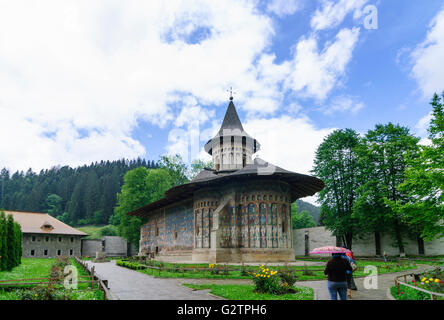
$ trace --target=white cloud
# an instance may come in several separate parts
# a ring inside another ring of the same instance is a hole
[[[346,67],[352,58],[352,52],[355,47],[359,37],[359,28],[348,29],[344,28],[338,32],[334,41],[326,44],[323,50],[319,52],[317,39],[315,35],[308,37],[304,37],[297,43],[294,57],[291,68],[291,73],[287,79],[286,85],[293,90],[301,92],[302,95],[315,98],[321,100],[326,98],[326,97],[338,82],[345,72]]]
[[[146,149],[130,135],[140,119],[160,127],[172,125],[174,130],[170,133],[168,151],[187,149],[182,134],[188,127],[191,119],[204,123],[211,119],[213,113],[202,107],[207,104],[219,104],[227,100],[226,89],[232,85],[238,93],[235,97],[238,104],[248,115],[271,116],[282,107],[284,96],[288,91],[319,99],[324,99],[341,79],[350,60],[359,35],[359,29],[344,29],[319,52],[316,36],[303,37],[297,44],[294,58],[278,64],[270,48],[274,32],[272,18],[256,9],[257,1],[214,1],[210,0],[129,2],[109,1],[77,1],[71,3],[53,0],[37,3],[21,0],[4,3],[0,12],[0,110],[1,114],[0,167],[37,170],[55,165],[75,165],[103,159],[130,158],[145,155]],[[270,10],[277,14],[293,14],[300,3],[291,1],[278,9],[270,5]],[[296,102],[287,109],[296,114],[299,106]],[[196,135],[194,126],[191,130],[194,140]]]
[[[0,99],[3,127],[8,133],[0,142],[2,150],[10,150],[14,146],[24,146],[12,152],[2,153],[0,166],[7,166],[13,169],[31,166],[36,170],[58,164],[75,164],[80,158],[85,161],[107,159],[111,157],[131,157],[143,155],[145,151],[138,142],[131,139],[131,131],[141,118],[161,127],[173,119],[178,95],[192,95],[201,103],[219,103],[226,100],[225,89],[232,84],[242,93],[254,87],[254,92],[262,92],[264,100],[273,101],[277,95],[269,90],[269,83],[255,77],[262,72],[255,67],[255,60],[269,43],[273,31],[271,20],[257,11],[253,1],[196,1],[104,2],[81,1],[73,3],[51,1],[36,4],[21,0],[4,4],[0,13],[0,84],[3,90]],[[32,135],[33,146],[39,146],[39,154],[31,153],[25,147]],[[57,138],[66,134],[65,123],[73,133],[70,140]],[[90,150],[80,146],[87,142],[92,146]],[[73,134],[80,130],[84,135]]]
[[[444,66],[443,62],[444,52],[444,7],[433,19],[431,23],[425,40],[416,48],[412,54],[413,63],[412,74],[418,83],[421,90],[425,98],[430,99],[435,92],[440,94],[444,89]]]
[[[267,11],[272,12],[277,15],[277,16],[282,17],[286,15],[291,15],[298,11],[302,9],[304,0],[273,0],[269,2],[268,1],[267,10]]]
[[[339,112],[349,112],[353,114],[355,114],[364,107],[364,104],[358,100],[357,99],[356,97],[345,95],[341,95],[343,96],[339,96],[332,99],[330,104],[321,108],[324,113],[328,115]]]
[[[257,154],[260,158],[285,169],[305,174],[311,174],[308,172],[312,169],[315,152],[317,148],[322,142],[325,136],[335,130],[330,128],[320,129],[316,128],[307,118],[295,118],[286,115],[268,119],[250,119],[244,125],[245,130],[259,141],[261,148]]]
[[[322,8],[316,10],[315,14],[311,17],[311,26],[313,29],[318,31],[337,27],[345,18],[349,13],[354,12],[354,19],[359,19],[362,15],[362,6],[368,2],[368,0],[341,0],[337,1],[329,0],[321,0]]]
[[[431,111],[429,113],[420,119],[415,126],[417,133],[420,137],[424,137],[428,135],[428,131],[427,131],[431,120],[433,116]]]

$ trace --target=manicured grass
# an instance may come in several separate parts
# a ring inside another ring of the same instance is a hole
[[[190,268],[208,268],[208,264],[176,264],[170,263],[148,262],[156,266],[162,266],[162,271],[151,269],[143,269],[143,264],[132,260],[126,267],[157,277],[164,278],[184,278],[197,279],[201,278],[210,279],[251,279],[251,276],[242,271],[242,266],[234,265],[228,265],[227,269],[235,269],[235,271],[230,271],[226,275],[222,269],[218,275],[207,270],[181,271],[181,267]],[[379,274],[409,270],[416,268],[415,264],[401,264],[379,261],[360,261],[358,264],[360,268],[354,274],[355,277],[362,277],[368,275],[364,271],[364,267],[368,265],[379,267]],[[312,266],[308,267],[300,266],[275,266],[267,265],[275,270],[290,270],[297,271],[297,281],[320,280],[325,280],[324,270],[324,266]],[[259,267],[245,266],[249,272],[256,272]],[[306,268],[311,272],[308,273],[300,272]],[[219,266],[219,268],[224,268],[224,266]]]
[[[182,284],[185,286],[191,288],[195,290],[202,290],[209,289],[211,294],[212,294],[231,300],[314,300],[314,292],[312,288],[302,287],[295,287],[296,293],[292,293],[279,295],[275,295],[263,293],[258,293],[254,292],[254,285],[233,285],[211,284]]]
[[[57,260],[54,258],[43,259],[33,258],[22,258],[22,264],[9,271],[4,271],[0,272],[0,280],[28,279],[35,278],[45,278],[49,277],[52,264]],[[78,283],[78,289],[68,290],[64,289],[62,285],[56,285],[55,288],[61,293],[69,294],[70,298],[74,300],[104,300],[103,292],[99,290],[95,286],[92,290],[89,283]],[[38,285],[27,285],[25,286],[5,288],[0,288],[0,300],[16,300],[21,298],[21,294],[25,291]],[[79,277],[80,276],[88,275],[79,264],[74,259],[70,259],[71,264],[74,265],[77,269]]]
[[[0,280],[19,279],[37,278],[41,278],[48,277],[51,266],[56,260],[55,258],[22,258],[22,263],[10,271],[0,271]]]

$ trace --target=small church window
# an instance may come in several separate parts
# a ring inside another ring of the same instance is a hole
[[[31,250],[30,254],[32,255],[30,256],[34,256],[35,254],[35,250]]]
[[[58,237],[58,241],[61,242],[62,242],[62,237]]]
[[[49,237],[47,236],[45,236],[45,241],[48,242],[49,241]]]
[[[31,240],[34,242],[35,242],[36,238],[35,236],[32,236]]]
[[[60,256],[61,255],[61,251],[59,248],[57,251],[57,255]]]
[[[70,256],[74,255],[73,254],[73,249],[70,249]]]
[[[47,256],[48,255],[48,251],[46,248],[44,251],[44,255]]]
[[[74,237],[71,237],[71,242],[74,242]]]

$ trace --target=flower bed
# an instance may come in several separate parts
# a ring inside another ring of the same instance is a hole
[[[444,286],[443,282],[444,276],[444,270],[440,268],[436,268],[435,270],[427,272],[415,277],[416,278],[411,280],[407,283],[399,283],[399,285],[391,288],[391,292],[394,297],[399,300],[428,300],[432,299],[437,300],[444,300]]]

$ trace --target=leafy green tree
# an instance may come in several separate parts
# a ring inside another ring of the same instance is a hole
[[[62,208],[63,198],[56,194],[49,194],[45,201],[45,208],[47,213],[54,217],[59,216],[62,212]]]
[[[173,186],[181,185],[189,181],[187,174],[188,169],[187,166],[182,159],[181,155],[175,154],[177,155],[163,156],[159,162],[159,168],[162,168],[168,171],[173,183]]]
[[[352,243],[353,235],[359,231],[357,222],[353,216],[353,205],[357,196],[356,190],[359,185],[359,175],[358,156],[355,151],[361,142],[358,134],[353,129],[346,129],[344,130],[336,130],[327,136],[318,148],[316,152],[314,163],[313,173],[325,183],[324,189],[320,191],[318,200],[321,204],[321,219],[323,223],[335,236],[340,237],[347,248],[352,248]]]
[[[22,236],[21,227],[19,223],[14,222],[14,266],[17,266],[21,264],[22,250]]]
[[[7,250],[7,259],[6,266],[7,264],[6,270],[10,271],[14,266],[15,268],[16,254],[16,243],[14,233],[14,221],[12,215],[8,215],[6,221],[7,219],[6,228]]]
[[[117,196],[118,204],[115,210],[115,214],[119,216],[119,234],[130,242],[138,246],[140,237],[140,229],[142,222],[142,218],[127,215],[127,213],[157,200],[163,197],[166,190],[173,186],[173,179],[168,170],[162,168],[149,170],[144,167],[140,167],[127,172],[124,177],[124,183],[120,192]]]
[[[407,153],[405,157],[408,165],[405,172],[405,180],[397,188],[406,195],[404,198],[386,202],[402,219],[402,221],[420,232],[420,237],[426,240],[432,240],[444,236],[444,176],[443,172],[444,168],[444,113],[443,109],[444,99],[444,91],[441,96],[435,94],[430,104],[433,106],[432,118],[428,129],[430,142],[430,145],[419,146],[420,150],[418,155],[415,153]]]
[[[7,270],[8,268],[8,253],[7,232],[7,222],[4,211],[0,211],[0,244],[1,242],[0,249],[0,270]]]
[[[316,227],[317,225],[312,216],[307,210],[303,210],[299,212],[298,211],[298,207],[296,203],[292,203],[291,207],[292,221],[292,228],[294,229],[298,229]]]
[[[362,184],[357,191],[359,195],[354,207],[354,217],[359,220],[359,226],[362,231],[375,232],[389,231],[394,237],[397,246],[401,255],[404,255],[404,248],[403,235],[409,231],[398,212],[387,205],[387,201],[397,201],[405,198],[406,194],[397,187],[404,182],[407,163],[404,156],[408,153],[412,154],[416,153],[418,148],[417,144],[419,139],[410,134],[409,129],[401,126],[389,123],[385,125],[377,124],[374,130],[369,130],[358,150],[360,160],[361,176]]]
[[[205,162],[199,159],[195,159],[191,164],[190,169],[188,175],[189,180],[191,180],[197,176],[204,168],[212,168],[212,161]]]

